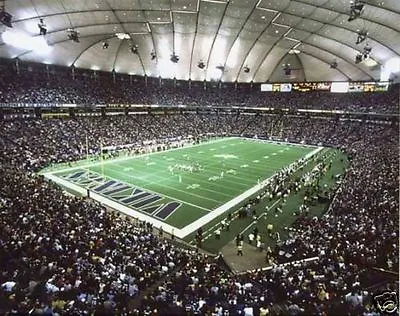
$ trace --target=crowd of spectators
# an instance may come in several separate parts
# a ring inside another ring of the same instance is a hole
[[[249,314],[253,313],[262,315],[280,313],[274,309],[275,304],[284,302],[282,313],[293,315],[327,314],[332,315],[377,315],[371,293],[366,291],[367,285],[374,282],[373,268],[378,267],[397,272],[399,267],[398,230],[399,189],[398,184],[399,169],[398,164],[398,125],[367,124],[363,122],[342,121],[311,118],[286,118],[275,124],[279,129],[275,130],[267,125],[273,125],[277,118],[269,117],[256,117],[252,121],[244,131],[250,134],[261,136],[272,136],[298,142],[303,141],[316,144],[321,143],[339,147],[350,155],[351,166],[329,212],[321,218],[300,216],[294,224],[294,229],[289,238],[278,245],[274,251],[275,258],[279,263],[313,257],[319,257],[317,261],[304,262],[277,267],[267,272],[249,273],[241,277],[226,275],[224,271],[206,261],[196,262],[189,264],[171,279],[167,281],[145,300],[143,307],[150,306],[161,308],[167,303],[175,308],[205,312],[214,312],[220,316],[224,310],[236,315],[240,309]]]
[[[57,312],[87,314],[93,311],[109,313],[123,313],[129,306],[130,301],[137,296],[139,292],[155,283],[178,265],[183,264],[187,261],[188,253],[174,247],[166,241],[157,238],[147,226],[138,226],[114,213],[109,212],[96,203],[65,195],[61,191],[42,179],[16,170],[2,170],[1,184],[0,257],[0,313],[9,312],[47,314]]]
[[[74,161],[87,155],[87,148],[90,154],[99,153],[101,147],[141,143],[145,141],[191,135],[196,136],[210,132],[218,134],[241,134],[246,125],[246,119],[231,115],[218,116],[198,115],[129,115],[131,116],[86,117],[73,120],[60,120],[56,119],[46,120],[29,119],[25,120],[6,120],[0,121],[0,129],[3,133],[0,143],[4,149],[0,160],[10,164],[22,166],[28,170],[36,170],[51,163]]]
[[[129,76],[117,74],[115,78],[110,74],[99,73],[96,77],[93,72],[86,72],[78,71],[74,80],[69,68],[46,72],[45,68],[27,66],[17,74],[15,68],[9,65],[3,65],[0,74],[0,103],[57,104],[135,104],[150,105],[155,104],[169,106],[181,104],[189,106],[252,106],[276,108],[342,110],[346,111],[359,112],[399,113],[399,84],[391,86],[388,92],[351,93],[345,94],[325,92],[310,92],[306,93],[298,92],[285,93],[271,92],[261,92],[259,84],[251,89],[249,84],[242,84],[236,88],[233,84],[228,85],[221,88],[218,84],[209,84],[206,90],[202,83],[192,85],[189,93],[187,83],[172,84],[172,80],[160,82],[157,78],[152,78],[146,81],[142,78],[136,77],[132,80]]]
[[[370,293],[365,289],[371,282],[371,270],[375,267],[398,271],[398,148],[398,125],[369,122],[302,117],[182,114],[178,115],[144,115],[54,120],[0,120],[0,143],[3,149],[0,155],[0,313],[12,312],[61,313],[120,313],[165,314],[174,315],[190,313],[222,315],[234,315],[242,312],[248,315],[287,314],[294,315],[327,314],[375,315]],[[320,218],[299,217],[291,236],[272,251],[278,263],[289,261],[282,253],[290,254],[290,261],[316,256],[319,260],[276,267],[269,271],[250,273],[240,276],[231,274],[212,258],[173,246],[170,242],[156,236],[147,225],[137,225],[105,209],[93,201],[69,196],[33,173],[50,162],[70,161],[86,156],[85,147],[87,139],[91,153],[98,152],[101,145],[117,145],[142,142],[146,140],[187,135],[199,135],[207,132],[254,135],[314,144],[322,143],[341,148],[351,156],[351,165],[328,214]]]
[[[115,314],[178,315],[189,314],[228,315],[379,315],[371,299],[375,291],[367,288],[376,282],[375,268],[399,271],[398,218],[399,200],[398,123],[301,116],[262,115],[194,114],[169,115],[129,115],[67,119],[28,119],[0,120],[0,275],[0,314],[15,313],[50,314]],[[205,133],[245,135],[339,147],[349,155],[351,164],[327,214],[320,218],[298,217],[288,239],[278,244],[271,254],[278,265],[269,270],[234,275],[214,258],[175,246],[144,223],[134,223],[90,200],[67,195],[58,188],[34,173],[51,163],[70,162],[100,151],[102,146],[140,144],[150,140],[192,135],[196,137]],[[202,85],[194,85],[188,94],[187,87],[160,85],[158,80],[149,80],[147,87],[144,81],[123,77],[80,75],[74,81],[69,70],[45,73],[41,70],[21,71],[17,76],[13,67],[5,66],[0,72],[0,103],[79,104],[149,104],[201,106],[255,106],[298,109],[305,108],[387,113],[398,113],[399,87],[394,85],[388,93],[333,94],[326,92],[300,93],[267,93],[247,88],[229,89],[209,88],[205,90]],[[319,257],[315,260],[284,264],[311,257]],[[390,286],[385,286],[378,291],[393,290]]]

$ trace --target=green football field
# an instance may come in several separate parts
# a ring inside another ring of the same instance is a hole
[[[70,166],[47,173],[49,178],[66,187],[89,189],[92,196],[100,196],[112,202],[109,206],[121,205],[122,210],[132,210],[131,216],[139,215],[146,219],[153,220],[156,226],[164,224],[168,227],[175,227],[182,237],[187,235],[216,217],[226,212],[242,201],[249,197],[260,189],[259,183],[272,176],[282,168],[289,165],[299,159],[309,156],[318,151],[317,147],[273,143],[254,139],[234,138],[223,138],[191,146],[143,155],[125,157]]]

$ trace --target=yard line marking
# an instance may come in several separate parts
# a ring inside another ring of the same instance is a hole
[[[158,174],[151,174],[143,176],[133,176],[127,175],[125,176],[133,177],[141,181],[146,181],[147,177],[148,178],[156,177],[162,179],[161,181],[147,181],[152,184],[157,184],[171,179],[176,177],[174,176],[171,177],[171,174],[166,170],[158,172]],[[232,183],[236,186],[242,186],[247,188],[255,182],[253,181],[249,181],[248,179],[235,176],[230,174],[227,176],[236,178],[242,181],[242,182],[238,182],[230,180],[224,177],[224,182],[228,182]],[[190,179],[188,180],[193,179],[193,181],[199,181],[204,183],[208,185],[215,186],[217,187],[217,189],[221,187],[221,184],[211,182],[207,180],[201,179],[194,174],[193,176],[189,173],[180,176]],[[106,167],[109,170],[113,170],[113,172],[119,172],[121,165],[115,164],[120,167],[117,170],[111,166]],[[218,191],[212,190],[214,191],[206,190],[215,193],[215,191],[227,196],[232,197],[232,195],[227,195]],[[207,175],[207,173],[215,175],[215,173],[211,173],[207,171],[203,173]],[[165,177],[159,176],[161,174],[165,174]],[[249,182],[248,184],[242,183],[243,181]],[[205,188],[202,189],[207,190]]]
[[[183,229],[175,228],[175,235],[180,238],[182,238],[195,231],[199,227],[198,223],[202,223],[200,227],[226,212],[218,213],[222,211],[220,208],[216,209],[212,212],[210,210],[191,203],[185,202],[175,198],[171,198],[170,196],[149,190],[145,189],[146,191],[161,195],[176,201],[179,201],[183,203],[208,212],[208,214],[202,216]],[[143,220],[154,222],[170,230],[173,226],[164,223],[151,216],[147,216],[139,211],[133,211],[133,209],[128,209],[119,204],[110,200],[103,203],[112,203],[111,208],[112,207],[118,210],[124,209],[124,212],[129,212],[130,216],[140,217]],[[45,176],[62,180],[64,180],[50,174],[55,173],[67,172],[69,170],[84,169],[84,165],[81,165],[66,169],[60,169],[50,172],[42,172]],[[140,156],[147,156],[159,153],[165,153],[165,151],[159,152],[145,154],[133,157],[127,157],[119,159],[115,159],[105,162],[108,163],[114,163],[117,161],[121,161],[136,159]],[[105,198],[93,193],[91,197],[101,202],[107,200]],[[316,148],[317,152],[322,149],[314,146],[306,146],[296,145],[300,147]],[[315,154],[315,150],[309,153],[302,158],[307,158],[312,156]],[[220,139],[216,141],[236,140],[239,138],[230,138]],[[180,148],[168,150],[168,151],[182,149],[189,149],[194,146],[188,146],[185,148]],[[79,192],[86,195],[86,190],[81,187]],[[223,206],[230,206],[229,209],[234,209],[229,202]],[[209,142],[200,144],[198,145],[208,146]],[[91,165],[100,165],[103,163],[99,162]],[[193,229],[189,233],[187,231],[192,227]],[[208,217],[212,213],[212,218]],[[67,181],[63,181],[68,185]],[[140,188],[136,184],[135,187]],[[124,182],[119,180],[122,184]],[[191,225],[196,223],[198,225]]]
[[[216,227],[221,225],[221,221],[218,222],[210,228],[205,231],[206,234],[211,231],[207,236],[202,239],[202,242],[207,240],[208,238],[212,236],[212,233],[213,231]],[[261,215],[263,215],[267,214],[267,211],[268,211],[275,206],[276,202],[278,202],[282,199],[280,198],[270,206],[268,208],[266,212],[265,210]],[[241,209],[236,209],[232,214],[232,221],[236,219],[240,210]],[[297,169],[294,171],[296,172],[302,167],[306,165],[311,161],[309,160]],[[195,239],[190,240],[190,244],[195,244]],[[243,233],[253,224],[251,224],[241,233]],[[260,216],[257,218],[257,222],[259,220]]]
[[[209,176],[220,174],[221,168],[216,166],[218,163],[213,164],[205,165],[203,170],[201,172],[205,179]],[[231,179],[224,178],[224,181],[227,182],[233,183],[237,186],[247,187],[255,182],[253,181],[249,181],[249,179],[245,178],[235,175],[229,174],[229,178],[232,178],[240,180],[239,182],[230,180]],[[157,174],[165,174],[167,179],[171,179],[170,173],[166,166],[164,170],[160,170]],[[188,177],[197,180],[199,174],[195,174],[191,175],[190,173],[184,173],[185,177]],[[143,180],[153,177],[153,174],[145,174],[143,177],[136,176],[136,178]],[[265,173],[271,171],[266,168],[263,168],[262,173]],[[123,169],[124,165],[118,164],[114,165]],[[210,184],[207,180],[203,180],[199,179],[201,181],[205,183]],[[164,166],[162,160],[157,165]],[[108,166],[107,169],[114,169],[110,166]],[[207,170],[209,169],[217,170],[215,171]],[[213,185],[217,185],[212,183],[211,183]]]
[[[220,201],[199,195],[186,191],[178,189],[174,187],[168,186],[161,184],[158,182],[154,182],[148,181],[149,183],[142,186],[144,189],[149,191],[146,186],[153,184],[158,185],[171,190],[181,192],[190,195],[195,196],[201,199],[206,200],[212,201],[217,203],[220,204],[224,203],[224,201]],[[128,176],[124,173],[110,167],[107,168],[115,171],[112,171],[117,174],[122,174],[120,175]],[[124,182],[111,177],[108,177],[112,179],[123,183]],[[130,176],[128,177],[141,180],[134,176]],[[130,183],[130,185],[136,186],[136,184],[134,183]],[[163,194],[159,192],[155,192],[158,193],[156,194],[163,195]],[[161,178],[160,176],[155,175],[156,177]],[[173,199],[177,200],[178,199],[172,198]],[[189,203],[183,202],[187,204]]]
[[[261,185],[258,184],[248,190],[225,204],[216,209],[212,212],[205,215],[185,227],[180,231],[186,236],[190,234],[200,227],[201,227],[223,214],[230,209],[237,206],[240,203],[254,194],[258,192],[263,189],[266,185],[261,184]],[[304,163],[299,167],[296,171],[310,162],[312,157],[324,150],[324,147],[317,147],[317,148],[305,155],[302,159],[305,159]],[[269,179],[274,177],[274,173]],[[209,219],[212,215],[214,218]]]
[[[203,175],[205,179],[206,178],[210,175],[210,176],[218,174],[220,174],[221,170],[221,168],[217,166],[219,164],[217,163],[211,164],[205,165],[204,164],[204,168],[205,169],[201,170],[201,175]],[[225,181],[235,183],[235,185],[247,186],[252,184],[255,182],[253,181],[249,181],[249,179],[238,176],[232,175],[230,173],[229,177],[235,178],[240,180],[240,182],[235,182],[224,178]],[[165,166],[165,169],[158,172],[158,174],[164,174],[168,175],[168,178],[170,178],[170,171],[168,171],[167,165],[163,161],[159,161],[157,164],[163,167]],[[192,177],[190,173],[185,173],[185,176],[190,176],[191,178],[195,178],[197,179],[200,174],[200,173],[194,173]],[[265,173],[269,171],[268,169],[264,168],[261,172]],[[115,165],[122,169],[124,165],[116,164]],[[148,177],[152,177],[152,174],[143,177],[144,179]],[[208,169],[211,169],[216,170],[215,172]],[[107,169],[112,169],[111,167],[107,167]],[[247,185],[242,182],[247,182],[248,184]],[[205,181],[207,180],[202,180]]]
[[[171,232],[174,231],[176,236],[180,238],[184,237],[181,232],[181,230],[158,219],[142,212],[126,206],[111,199],[97,193],[93,191],[90,192],[91,199],[101,203],[101,204],[106,205],[116,210],[136,219],[143,221],[151,222],[155,226],[159,227],[163,227],[165,232],[173,233]],[[45,177],[60,185],[78,192],[84,196],[86,195],[86,189],[78,185],[61,178],[52,174],[46,173],[48,174],[44,174]]]
[[[207,209],[197,205],[181,200],[174,197],[169,196],[165,194],[160,194],[160,193],[149,189],[142,186],[138,186],[135,184],[129,183],[118,179],[118,180],[109,176],[105,176],[105,174],[104,177],[109,179],[117,181],[124,184],[136,187],[136,188],[144,190],[154,194],[161,195],[170,199],[174,201],[178,201],[185,204],[201,209],[206,211],[211,212],[211,210]],[[95,171],[91,170],[89,171],[92,172],[101,176],[103,176],[99,173]]]
[[[277,145],[275,146],[281,145],[279,146],[284,145],[294,147],[311,148],[315,148],[313,149],[319,148],[319,146],[313,145],[304,144],[298,143],[293,143],[285,141],[275,140],[260,139],[245,137],[241,137],[241,139],[245,139],[245,140],[254,142],[259,143],[266,143],[272,145]]]
[[[253,185],[256,181],[251,181],[247,178],[240,177],[239,175],[230,175],[230,178],[238,179],[241,181],[237,182],[234,182],[230,180],[225,180],[229,182],[235,183],[235,185],[240,185],[244,187],[249,185]],[[221,168],[217,166],[220,164],[217,162],[218,163],[205,164],[204,166],[204,170],[202,170],[203,173],[207,178],[208,174],[212,175],[216,175],[213,173],[211,173],[209,169],[217,170],[218,174],[219,173],[221,172]],[[260,167],[248,166],[248,172],[258,172],[264,174],[270,172],[269,168],[268,168],[264,166]],[[163,161],[158,161],[158,164],[162,166],[166,165],[168,164]],[[163,170],[165,171],[160,171],[159,174],[164,174],[168,173],[167,170]],[[241,160],[247,162],[248,162],[248,159],[234,159],[237,160]],[[149,177],[151,177],[151,175],[146,175],[148,176],[144,176],[144,178]],[[117,164],[123,168],[123,164]],[[260,153],[260,150],[257,150],[256,153]],[[244,184],[247,183],[247,185]]]
[[[124,161],[133,159],[137,159],[153,155],[162,154],[169,152],[197,147],[224,141],[233,140],[237,139],[237,137],[226,137],[228,138],[223,138],[209,141],[198,144],[190,145],[184,147],[172,148],[164,151],[154,152],[129,156],[102,161],[94,162],[88,162],[88,163],[73,167],[69,167],[64,169],[60,169],[51,171],[51,170],[48,171],[44,170],[43,174],[52,174],[60,172],[73,171],[71,170],[82,169],[90,167],[102,165],[119,162],[120,161]],[[42,174],[40,171],[39,174]]]

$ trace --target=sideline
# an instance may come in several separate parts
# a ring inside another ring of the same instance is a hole
[[[220,142],[239,138],[237,137],[227,137],[225,138],[221,138],[213,140],[202,142],[198,144],[184,146],[182,147],[173,148],[161,151],[152,152],[148,153],[128,156],[118,158],[103,160],[103,161],[83,163],[82,165],[72,167],[62,168],[55,170],[49,170],[43,169],[38,173],[44,175],[49,174],[61,173],[80,169],[91,168],[89,167],[99,166],[111,163],[115,163],[120,161],[124,161],[159,154],[164,154],[168,152],[179,150],[183,150],[189,148],[201,146]],[[83,160],[77,162],[84,162],[84,158]]]
[[[200,227],[205,225],[234,207],[264,188],[266,185],[264,180],[263,183],[257,184],[231,200],[205,215],[199,218],[190,224],[181,229],[175,227],[164,222],[116,202],[102,196],[90,190],[90,197],[95,200],[108,206],[129,216],[137,218],[142,221],[150,222],[156,227],[163,227],[163,230],[168,233],[173,234],[177,237],[182,239],[194,232]],[[44,177],[62,186],[75,191],[85,196],[86,196],[88,190],[61,178],[53,174],[83,168],[83,166],[79,166],[66,169],[43,173]],[[155,154],[164,153],[168,151],[160,151],[136,156],[134,157],[126,157],[118,159],[113,159],[107,162],[112,163],[119,160],[125,160]],[[228,137],[190,146],[190,147],[194,147],[207,144],[241,138],[239,137]],[[317,148],[303,157],[306,161],[324,149],[324,147],[317,147]],[[168,150],[169,151],[185,149],[185,146]],[[91,164],[91,166],[104,164],[108,161]],[[196,205],[197,208],[203,209],[202,208]],[[298,147],[303,145],[297,144]],[[189,205],[189,203],[183,202]]]

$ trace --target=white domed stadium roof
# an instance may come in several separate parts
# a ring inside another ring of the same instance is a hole
[[[140,75],[188,80],[221,80],[229,82],[304,81],[379,80],[381,66],[400,55],[400,0],[366,0],[360,3],[360,16],[349,22],[352,2],[348,0],[92,0],[5,0],[5,10],[12,15],[12,28],[2,26],[1,32],[22,32],[34,38],[40,38],[38,25],[40,17],[44,19],[47,34],[44,38],[52,48],[50,52],[20,48],[5,43],[4,35],[0,41],[0,57],[10,58],[92,69]],[[78,32],[79,43],[68,39],[68,28]],[[171,62],[171,56],[174,52],[179,59],[177,63]],[[362,54],[362,62],[355,64],[355,57]],[[367,34],[365,39],[358,44],[360,34]],[[371,52],[365,55],[365,48],[371,48]],[[290,67],[290,75],[283,70]],[[104,48],[104,42],[108,43],[108,48]]]

